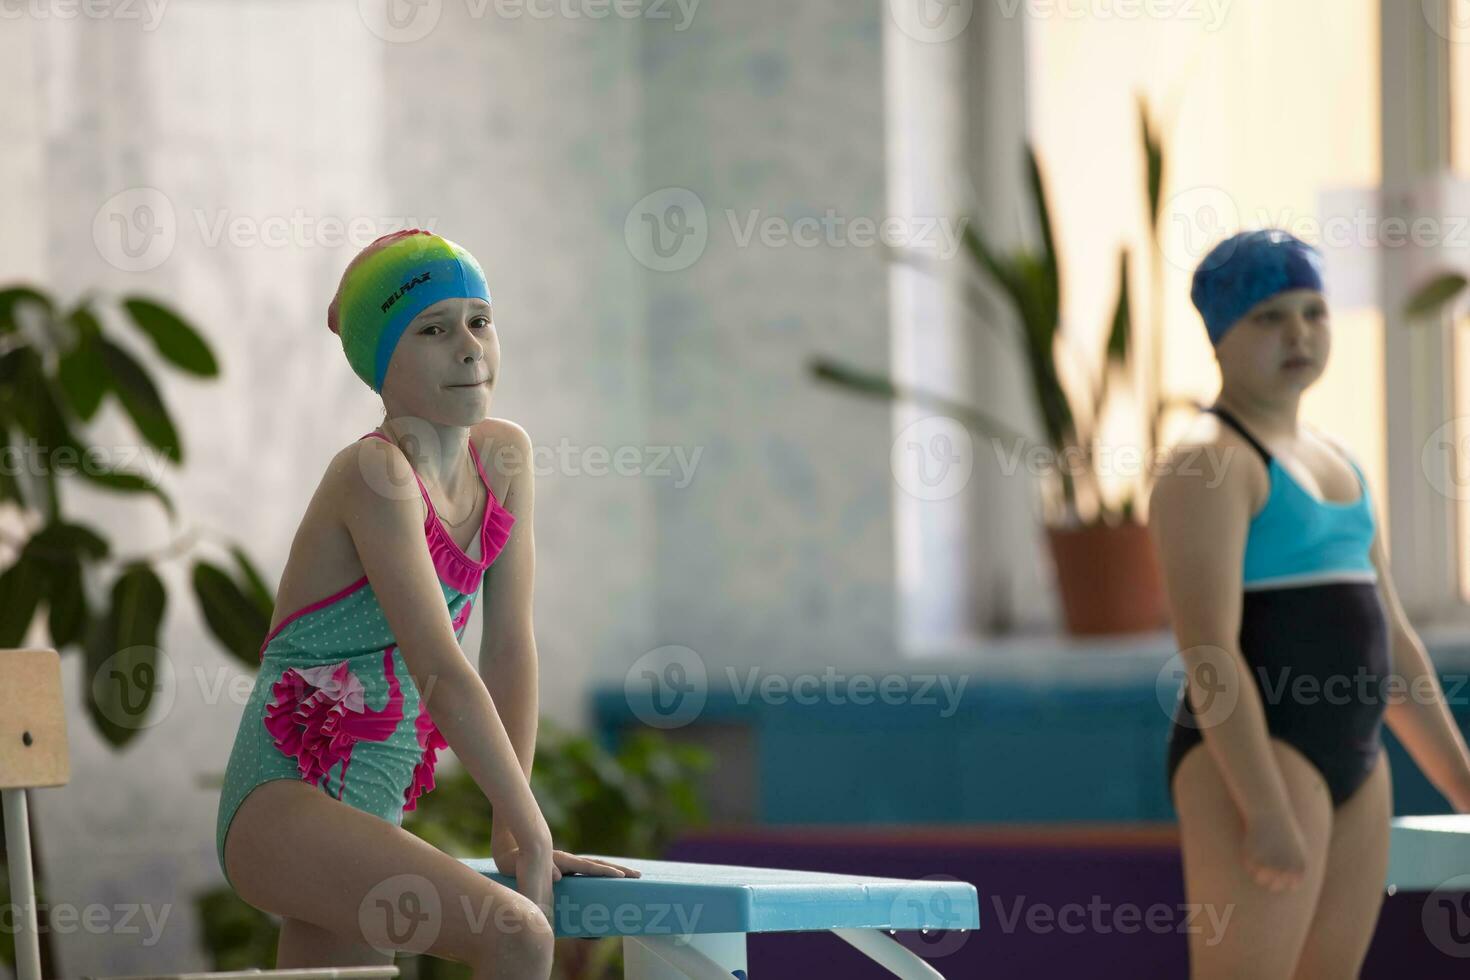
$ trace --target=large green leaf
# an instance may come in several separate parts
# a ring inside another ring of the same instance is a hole
[[[1117,302],[1115,307],[1107,344],[1107,358],[1116,363],[1127,362],[1131,332],[1130,288],[1129,279],[1129,252],[1125,249],[1121,252],[1119,275],[1119,288]]]
[[[41,578],[40,588],[48,608],[48,624],[52,645],[63,648],[80,639],[91,616],[83,585],[83,562],[107,557],[109,546],[95,531],[82,525],[55,521],[45,526],[30,538],[25,548]]]
[[[54,307],[49,297],[38,290],[30,287],[17,286],[0,290],[0,334],[15,332],[18,328],[15,316],[15,309],[23,303],[32,303],[45,309],[49,315],[54,315]]]
[[[81,564],[75,558],[62,558],[49,563],[46,587],[46,600],[48,608],[48,627],[52,645],[58,649],[69,646],[83,634],[90,616],[83,585],[83,572]]]
[[[256,604],[266,611],[267,617],[273,612],[274,602],[274,592],[267,585],[263,577],[244,551],[237,545],[231,545],[230,552],[234,558],[244,580],[246,590]]]
[[[1439,312],[1444,305],[1452,301],[1463,291],[1467,284],[1467,278],[1460,273],[1450,272],[1438,275],[1415,291],[1404,307],[1404,315],[1412,320],[1427,318]]]
[[[123,348],[104,338],[98,341],[99,351],[112,377],[112,387],[140,433],[151,445],[177,464],[183,461],[182,449],[177,432],[158,392],[144,368]]]
[[[177,518],[177,510],[170,497],[153,481],[142,475],[123,471],[97,469],[90,463],[78,469],[78,474],[90,482],[104,488],[115,491],[129,493],[147,492],[152,494],[159,500],[171,519]]]
[[[967,223],[962,232],[962,240],[968,252],[980,267],[992,277],[999,287],[1019,310],[1024,299],[1022,286],[1015,271],[988,246],[973,222]]]
[[[0,573],[0,647],[13,648],[20,646],[33,619],[42,595],[43,576],[33,560],[23,553],[12,565]]]
[[[191,580],[205,621],[216,638],[236,659],[253,668],[258,666],[261,647],[268,632],[272,607],[268,604],[263,607],[251,599],[220,567],[201,559],[195,562]]]
[[[1164,164],[1162,146],[1150,122],[1146,97],[1139,95],[1139,111],[1146,168],[1146,193],[1151,233],[1157,234],[1160,211],[1160,202]]]
[[[198,376],[213,377],[219,374],[217,361],[201,334],[170,309],[143,297],[131,296],[123,299],[122,305],[138,328],[152,340],[163,357],[182,369]]]
[[[1056,330],[1059,326],[1060,292],[1059,265],[1048,197],[1034,146],[1028,141],[1026,145],[1027,177],[1042,239],[1041,261],[1043,273],[1041,280],[1043,291],[1040,296],[1044,304],[1044,310],[1051,325],[1049,329]]]
[[[1032,441],[988,414],[926,389],[915,386],[897,384],[886,377],[834,362],[824,357],[810,357],[807,363],[812,377],[845,387],[860,395],[888,400],[903,399],[953,417],[975,431],[992,438],[1007,440],[1019,446],[1028,446]]]
[[[25,434],[35,437],[43,452],[51,453],[63,447],[79,448],[71,435],[56,390],[47,376],[39,354],[32,348],[22,347],[9,352],[4,358],[4,367],[0,369],[0,383],[7,383],[11,393],[7,400],[7,410]]]
[[[11,501],[24,509],[25,503],[22,497],[19,483],[10,465],[0,466],[0,501]],[[0,399],[0,460],[9,460],[18,456],[13,457],[10,451],[10,427],[7,420],[3,399]]]
[[[86,639],[87,665],[85,702],[96,728],[114,748],[125,744],[142,730],[158,681],[158,633],[167,602],[166,591],[156,574],[146,565],[132,565],[121,574],[113,586],[109,611],[94,621]]]
[[[80,560],[99,560],[108,557],[111,552],[108,542],[89,526],[69,521],[57,520],[47,525],[32,538],[49,549],[59,549],[71,552]]]
[[[86,307],[79,307],[68,313],[68,320],[76,328],[76,343],[63,353],[58,363],[57,380],[60,388],[72,410],[83,420],[92,420],[109,386],[109,378],[106,364],[100,352],[98,342],[101,337],[101,327],[94,314]]]

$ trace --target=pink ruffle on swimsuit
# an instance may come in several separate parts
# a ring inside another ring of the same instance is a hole
[[[365,575],[352,584],[287,616],[268,636],[261,647],[261,666],[241,721],[224,777],[217,819],[217,855],[225,876],[224,849],[231,820],[246,796],[258,785],[279,778],[299,779],[356,808],[401,826],[403,811],[414,809],[419,796],[432,790],[438,751],[447,747],[407,669],[371,584]],[[414,473],[428,510],[424,533],[457,637],[461,640],[485,571],[505,546],[516,518],[497,501],[472,440],[469,450],[488,497],[479,537],[480,559],[471,558],[450,536],[436,513],[425,486]],[[361,437],[388,438],[377,429]]]

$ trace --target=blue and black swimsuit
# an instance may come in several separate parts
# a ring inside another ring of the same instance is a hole
[[[1265,462],[1270,480],[1268,500],[1250,522],[1243,563],[1243,594],[1239,648],[1257,680],[1269,733],[1291,744],[1317,767],[1329,787],[1335,808],[1345,802],[1371,773],[1381,749],[1381,723],[1385,707],[1384,682],[1390,671],[1389,633],[1370,551],[1376,525],[1366,480],[1356,462],[1348,457],[1362,490],[1353,502],[1322,501],[1302,487],[1224,407],[1210,406],[1211,410],[1249,441]],[[1181,688],[1168,741],[1167,776],[1172,798],[1174,772],[1187,751],[1203,742],[1187,694],[1188,681]]]

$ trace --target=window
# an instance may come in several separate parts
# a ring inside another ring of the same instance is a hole
[[[1091,5],[1083,18],[1065,4],[1037,6],[1028,19],[1032,130],[1048,186],[1063,272],[1063,330],[1072,332],[1093,364],[1099,360],[1116,294],[1119,247],[1130,248],[1135,318],[1141,332],[1147,331],[1151,298],[1138,95],[1145,94],[1163,145],[1161,374],[1164,393],[1209,401],[1221,383],[1205,330],[1188,296],[1193,268],[1215,242],[1244,227],[1277,226],[1320,244],[1319,194],[1336,189],[1380,185],[1379,6],[1375,0],[1292,3],[1246,0],[1222,8],[1216,23],[1207,4],[1178,3],[1176,16],[1125,16],[1123,7]],[[1378,309],[1333,309],[1333,349],[1326,372],[1302,400],[1303,420],[1342,439],[1359,458],[1379,507],[1387,491],[1385,456],[1384,318]],[[1138,409],[1127,408],[1103,425],[1104,439],[1135,444],[1141,431]],[[1182,410],[1167,417],[1160,438],[1164,446],[1177,439],[1190,414]],[[1120,494],[1136,474],[1105,474],[1104,494]]]

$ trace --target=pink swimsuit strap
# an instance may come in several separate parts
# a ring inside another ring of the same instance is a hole
[[[425,522],[432,557],[442,576],[462,592],[474,592],[473,580],[496,558],[506,541],[516,516],[501,505],[494,493],[473,440],[469,441],[470,454],[487,494],[485,511],[480,530],[481,556],[478,560],[469,557],[451,536],[440,520],[426,487],[417,472],[413,471],[428,511]],[[392,444],[391,439],[376,428],[360,438],[374,436]]]

